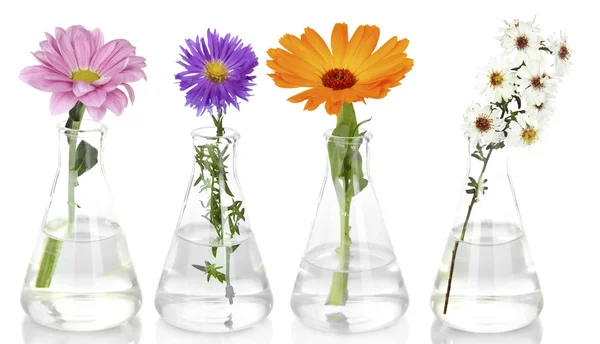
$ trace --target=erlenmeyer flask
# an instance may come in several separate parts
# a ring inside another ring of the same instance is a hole
[[[341,172],[327,160],[327,167],[317,212],[304,256],[301,262],[291,301],[291,307],[298,318],[307,325],[319,329],[340,332],[359,332],[372,330],[392,324],[408,309],[408,296],[372,185],[369,170],[369,146],[372,136],[368,132],[364,136],[347,138],[334,136],[329,131],[325,137],[330,156],[339,156],[338,152],[344,152],[345,157],[339,166]],[[351,176],[345,178],[340,175]]]
[[[272,308],[272,294],[257,244],[249,224],[246,208],[236,174],[236,149],[240,134],[231,129],[225,129],[224,135],[216,135],[216,127],[198,128],[192,133],[194,153],[194,166],[173,240],[166,260],[155,300],[156,309],[166,322],[188,330],[206,332],[227,332],[247,328],[267,317]]]
[[[454,328],[472,332],[506,332],[527,326],[537,318],[543,308],[543,299],[537,275],[529,251],[509,171],[508,157],[510,149],[505,147],[492,149],[478,145],[474,152],[469,144],[470,163],[467,178],[467,192],[463,193],[454,227],[449,237],[437,276],[431,300],[431,308],[440,321]]]
[[[103,166],[103,148],[106,126],[90,121],[82,121],[79,129],[66,128],[64,123],[58,127],[60,144],[58,169],[53,186],[49,205],[44,217],[41,234],[31,259],[21,298],[23,308],[33,320],[43,325],[61,330],[86,331],[107,329],[125,322],[136,314],[141,306],[141,293],[122,229],[118,224]]]

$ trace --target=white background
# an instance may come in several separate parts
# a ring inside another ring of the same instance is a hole
[[[188,1],[23,1],[4,3],[0,12],[1,61],[0,66],[0,224],[0,335],[3,343],[23,343],[42,343],[126,343],[128,330],[144,344],[213,343],[430,343],[432,336],[445,338],[441,343],[540,343],[573,343],[597,343],[600,228],[598,218],[600,186],[597,147],[600,119],[598,107],[600,84],[597,14],[586,1],[506,1],[462,3],[458,1]],[[368,101],[368,106],[357,105],[357,114],[363,119],[373,116],[372,177],[411,298],[411,306],[402,321],[391,329],[363,335],[335,337],[308,329],[295,320],[288,304],[298,266],[308,236],[324,172],[324,145],[321,134],[336,123],[321,108],[314,112],[304,112],[301,105],[285,101],[295,90],[278,89],[267,76],[266,49],[278,46],[278,38],[285,33],[300,34],[305,26],[312,26],[326,38],[336,21],[347,21],[352,31],[359,24],[378,24],[381,28],[381,40],[396,35],[412,40],[407,53],[415,59],[415,67],[402,84],[382,100]],[[148,58],[147,79],[134,85],[138,101],[119,118],[109,113],[104,122],[109,128],[106,153],[106,169],[145,298],[141,314],[130,327],[106,333],[73,336],[36,327],[27,320],[19,304],[20,289],[41,222],[56,165],[57,141],[54,124],[63,118],[49,116],[48,95],[23,84],[17,77],[22,68],[36,63],[30,52],[36,51],[45,31],[74,24],[102,28],[107,39],[126,38],[138,47],[138,55]],[[513,165],[513,176],[521,211],[546,301],[539,323],[518,333],[485,337],[456,333],[439,333],[429,306],[429,297],[443,247],[454,218],[466,170],[465,140],[460,129],[464,109],[478,97],[474,78],[477,68],[502,51],[495,38],[504,19],[532,19],[535,14],[547,33],[562,29],[568,33],[575,51],[571,73],[562,84],[550,133],[541,148],[519,155]],[[174,229],[190,172],[189,133],[193,127],[210,125],[210,117],[195,118],[195,111],[184,107],[184,96],[174,83],[179,47],[185,38],[203,35],[208,27],[239,34],[245,42],[252,44],[260,60],[255,94],[239,113],[232,112],[225,122],[242,133],[238,170],[247,205],[275,296],[275,307],[268,320],[251,330],[231,335],[209,336],[179,331],[161,322],[153,306],[154,293]]]

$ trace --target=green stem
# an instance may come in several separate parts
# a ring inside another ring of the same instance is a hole
[[[68,230],[67,235],[71,234],[74,228],[76,203],[75,202],[75,188],[77,184],[77,180],[78,172],[75,166],[77,146],[77,134],[81,124],[81,120],[85,111],[85,106],[79,102],[69,111],[69,118],[66,127],[71,130],[66,133],[69,146],[69,153],[68,157],[69,161],[68,194]],[[49,288],[50,286],[62,247],[62,241],[49,237],[48,236],[36,279],[35,288]]]
[[[336,251],[338,259],[338,266],[332,277],[332,281],[326,305],[342,306],[345,305],[348,298],[348,275],[350,255],[350,246],[351,242],[350,235],[350,218],[351,204],[355,191],[351,189],[356,177],[354,173],[354,169],[362,170],[362,166],[352,166],[355,162],[348,160],[349,154],[359,147],[352,147],[352,140],[341,144],[337,142],[330,142],[329,153],[332,179],[338,199],[340,211],[340,244]],[[353,105],[344,103],[337,117],[337,124],[333,134],[342,137],[350,137],[359,136],[358,127],[361,125],[357,123]]]
[[[346,194],[343,204],[340,204],[340,245],[337,252],[338,258],[338,271],[334,272],[331,285],[328,299],[326,304],[340,306],[345,305],[348,297],[348,275],[350,252],[350,214],[352,195]]]
[[[479,186],[482,185],[483,176],[494,148],[490,148],[487,157],[485,158],[481,173],[480,173],[478,181],[477,188],[473,194],[463,226],[460,238],[460,240],[456,240],[453,248],[449,275],[447,288],[444,305],[443,314],[447,314],[452,283],[454,272],[457,253],[459,242],[464,241],[469,220],[474,206],[477,201],[477,199],[479,192]]]

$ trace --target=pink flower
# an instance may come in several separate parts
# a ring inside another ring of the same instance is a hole
[[[50,104],[50,110],[53,115],[68,112],[79,101],[85,105],[91,117],[96,121],[100,121],[105,115],[107,109],[119,116],[128,104],[127,95],[118,87],[123,86],[133,104],[134,98],[134,92],[129,83],[134,82],[147,77],[141,68],[146,66],[144,57],[135,56],[135,48],[126,40],[121,39],[113,40],[105,44],[102,32],[98,29],[90,31],[79,25],[70,27],[66,30],[56,27],[55,37],[46,32],[46,40],[40,43],[41,50],[32,54],[42,64],[27,67],[21,71],[20,78],[29,85],[39,90],[52,93]]]

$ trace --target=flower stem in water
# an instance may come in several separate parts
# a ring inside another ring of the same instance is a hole
[[[459,242],[464,241],[469,220],[474,206],[478,199],[479,193],[479,185],[482,185],[483,180],[483,176],[488,164],[490,158],[492,153],[495,148],[491,146],[488,153],[487,157],[484,158],[483,163],[484,163],[478,180],[477,185],[473,194],[463,226],[460,238],[460,240],[456,240],[453,248],[450,268],[447,287],[444,304],[443,315],[447,314],[451,290],[452,282],[453,277],[457,253]]]
[[[76,207],[75,198],[75,189],[77,182],[78,172],[75,165],[77,148],[77,133],[80,127],[82,118],[85,111],[85,106],[79,102],[70,111],[66,127],[71,130],[66,133],[69,145],[69,157],[68,200],[68,235],[73,231],[75,220],[75,211]],[[46,243],[35,285],[36,288],[49,288],[51,283],[52,279],[62,247],[62,241],[48,237]]]

